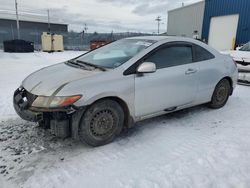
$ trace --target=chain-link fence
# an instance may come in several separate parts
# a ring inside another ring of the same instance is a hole
[[[51,24],[51,33],[63,35],[64,42],[64,46],[65,50],[88,50],[91,40],[104,40],[111,41],[118,40],[122,38],[137,36],[146,35],[142,33],[132,33],[128,32],[124,33],[88,33],[68,32],[67,25],[57,24]],[[47,23],[29,22],[23,22],[23,21],[19,23],[21,27],[20,30],[20,39],[32,42],[34,45],[35,50],[41,50],[41,37],[42,33],[47,31]],[[0,48],[3,49],[3,41],[17,39],[17,33],[16,24],[14,20],[6,20],[0,19]]]

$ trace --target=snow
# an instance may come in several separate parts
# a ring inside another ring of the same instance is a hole
[[[250,98],[250,87],[244,86],[238,86],[226,106],[218,110],[212,110],[203,105],[140,122],[134,127],[120,136],[111,144],[97,148],[93,148],[70,139],[61,140],[54,137],[49,130],[43,130],[35,124],[21,120],[15,113],[12,106],[12,96],[13,92],[27,75],[40,68],[78,56],[82,52],[67,52],[51,54],[44,53],[20,54],[9,54],[0,52],[0,102],[0,187],[49,188],[85,187],[120,188],[143,188],[192,187],[203,188],[218,187],[222,188],[235,187],[246,188],[250,187],[250,118],[249,114]]]

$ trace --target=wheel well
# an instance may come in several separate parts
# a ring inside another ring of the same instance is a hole
[[[117,97],[106,97],[104,98],[98,99],[98,100],[92,103],[92,104],[102,100],[106,100],[108,99],[116,101],[122,108],[124,112],[124,128],[128,128],[130,127],[132,122],[133,122],[133,118],[130,116],[130,112],[128,107],[126,103],[121,99]]]

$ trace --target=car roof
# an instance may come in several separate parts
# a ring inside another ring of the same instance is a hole
[[[187,39],[186,37],[182,37],[170,36],[154,35],[152,36],[141,36],[126,38],[128,39],[132,39],[145,40],[149,40],[160,41],[168,39],[180,40]]]
[[[196,40],[192,38],[185,37],[179,36],[169,36],[157,35],[155,36],[147,36],[131,37],[126,39],[130,39],[145,40],[150,40],[158,42],[164,41],[165,42],[172,41],[176,41],[189,42],[200,46],[208,50],[209,48],[209,51],[215,55],[217,54],[218,56],[219,52],[214,49],[201,41]]]

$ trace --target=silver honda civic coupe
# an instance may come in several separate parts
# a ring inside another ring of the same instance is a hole
[[[95,50],[89,52],[71,60],[41,69],[28,76],[14,93],[13,99],[14,107],[18,115],[25,120],[36,122],[45,128],[50,128],[56,136],[65,138],[70,136],[80,140],[92,146],[100,146],[111,142],[125,128],[132,127],[134,123],[145,119],[202,104],[206,104],[210,107],[215,109],[223,107],[236,86],[238,74],[237,68],[233,60],[229,57],[221,54],[215,50],[203,43],[189,38],[160,36],[147,36],[130,38],[119,40]]]

